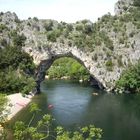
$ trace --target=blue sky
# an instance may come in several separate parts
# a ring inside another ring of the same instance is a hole
[[[0,11],[6,12],[7,11],[15,12],[21,20],[22,19],[26,19],[29,17],[37,17],[40,19],[54,19],[60,21],[71,22],[75,22],[79,20],[85,19],[89,19],[92,21],[98,20],[96,19],[109,12],[112,14],[114,14],[114,4],[119,0],[0,0]]]

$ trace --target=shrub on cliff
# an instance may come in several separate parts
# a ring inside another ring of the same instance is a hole
[[[106,68],[108,71],[112,71],[113,69],[114,64],[113,63],[111,59],[107,61],[106,60],[105,66],[106,64]]]
[[[116,88],[120,89],[124,89],[122,90],[132,93],[140,93],[140,60],[136,65],[132,66],[131,66],[126,70],[123,72],[120,78],[116,83]]]
[[[49,20],[51,21],[46,21],[48,22],[44,23],[44,27],[46,31],[50,31],[53,30],[53,21]]]
[[[47,39],[52,42],[56,42],[57,38],[61,35],[61,31],[58,29],[57,29],[47,32]]]
[[[133,5],[136,6],[140,7],[140,0],[134,0],[134,1]]]
[[[13,41],[13,45],[16,46],[20,46],[18,47],[24,46],[24,45],[26,38],[24,35],[24,34],[19,35],[16,30],[14,30],[10,32],[10,37],[11,37]]]
[[[5,48],[0,50],[0,71],[8,68],[11,66],[13,69],[17,69],[19,66],[23,71],[27,71],[27,68],[32,74],[35,66],[32,61],[34,60],[28,55],[28,54],[21,50],[22,49],[18,47],[14,47],[8,46],[9,47],[5,47]]]
[[[6,29],[7,29],[6,25],[2,24],[0,24],[0,33],[1,33]]]
[[[8,100],[5,95],[0,94],[0,121],[2,124],[3,120],[4,122],[5,116],[3,113],[3,111],[4,111],[7,104]],[[2,114],[3,114],[3,115],[2,116]]]

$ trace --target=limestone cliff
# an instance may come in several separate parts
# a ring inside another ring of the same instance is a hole
[[[125,13],[123,12],[130,11],[128,10],[132,7],[131,6],[133,7],[133,1],[135,0],[119,0],[115,5],[115,14],[118,15]]]
[[[140,58],[140,20],[138,7],[133,5],[133,1],[129,0],[120,0],[115,7],[116,15],[112,17],[109,13],[100,18],[96,23],[91,23],[93,22],[87,20],[79,21],[75,23],[68,24],[64,22],[59,23],[54,20],[39,20],[36,18],[20,21],[15,13],[11,13],[9,12],[0,14],[0,48],[2,48],[9,44],[11,45],[15,45],[15,43],[21,43],[23,50],[30,54],[33,58],[35,63],[38,67],[36,74],[38,86],[44,78],[44,73],[51,65],[55,59],[66,56],[75,58],[82,64],[85,66],[92,76],[96,79],[100,86],[105,88],[109,90],[113,89],[115,85],[115,81],[118,80],[123,70],[126,69],[129,64],[133,64],[137,62]],[[20,42],[24,35],[26,38],[25,44]],[[13,35],[13,31],[17,36]]]

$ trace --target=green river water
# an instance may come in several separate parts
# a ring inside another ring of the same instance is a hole
[[[42,82],[41,88],[42,94],[38,95],[34,97],[32,102],[37,102],[42,111],[38,115],[34,121],[32,125],[41,118],[43,114],[48,113],[52,114],[52,115],[56,120],[56,125],[62,125],[67,129],[72,130],[80,126],[84,126],[89,124],[93,124],[97,127],[103,128],[103,140],[140,140],[140,96],[136,95],[121,95],[107,94],[103,91],[95,89],[87,85],[72,81],[60,80],[50,80]],[[12,129],[15,121],[22,120],[28,123],[31,116],[28,112],[29,112],[28,106],[17,114],[10,122],[7,127],[10,129]],[[48,105],[51,104],[55,107],[48,111]],[[93,96],[92,92],[97,92],[100,94],[97,96]]]

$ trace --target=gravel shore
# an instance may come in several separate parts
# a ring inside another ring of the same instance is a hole
[[[9,111],[8,115],[7,120],[9,120],[14,116],[21,110],[25,107],[26,107],[26,105],[32,100],[30,99],[34,96],[28,95],[25,97],[23,97],[21,93],[16,93],[14,94],[8,95],[7,97],[9,101],[7,108],[8,111],[9,109],[8,113]]]

